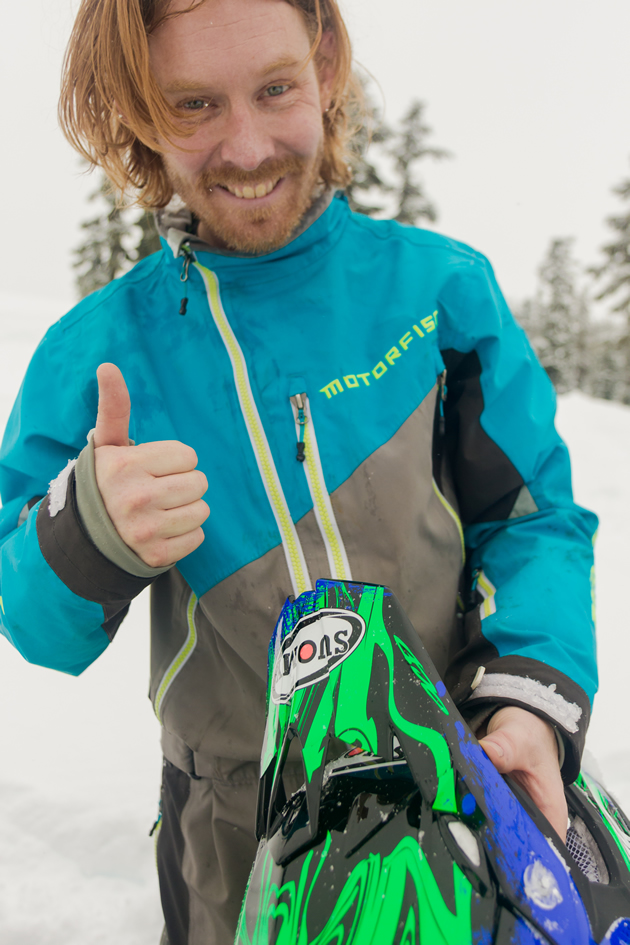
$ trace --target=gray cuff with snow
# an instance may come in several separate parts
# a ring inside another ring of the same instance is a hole
[[[516,703],[526,704],[569,733],[574,734],[578,732],[579,723],[583,713],[581,707],[576,702],[570,702],[558,692],[556,684],[545,685],[536,679],[504,673],[491,672],[486,673],[467,701],[467,705],[477,702],[498,699]]]
[[[580,772],[580,761],[590,717],[590,706],[587,696],[575,682],[560,672],[547,665],[531,659],[517,656],[505,656],[491,661],[475,686],[458,703],[459,709],[472,726],[477,728],[502,706],[515,705],[533,712],[551,724],[555,731],[559,747],[559,757],[563,778],[566,783],[571,783]]]
[[[112,522],[106,509],[97,484],[95,468],[93,435],[89,434],[88,443],[79,456],[75,468],[76,498],[78,511],[84,527],[90,539],[101,553],[119,568],[134,576],[146,579],[154,578],[170,569],[172,565],[159,568],[150,567],[123,541]]]

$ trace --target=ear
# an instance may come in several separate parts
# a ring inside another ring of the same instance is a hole
[[[333,32],[329,30],[323,33],[316,55],[316,61],[320,91],[320,99],[322,107],[322,111],[330,107],[332,91],[336,77],[337,57],[337,43]]]

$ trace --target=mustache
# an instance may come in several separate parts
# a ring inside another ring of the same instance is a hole
[[[298,174],[302,172],[307,162],[303,158],[293,155],[283,159],[271,159],[266,161],[253,171],[247,171],[241,168],[225,165],[219,168],[207,169],[200,174],[199,181],[204,189],[211,188],[217,186],[251,185],[252,186],[292,174]]]

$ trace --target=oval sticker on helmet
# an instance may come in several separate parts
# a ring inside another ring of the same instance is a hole
[[[365,635],[365,622],[361,616],[345,610],[323,609],[300,619],[292,632],[283,641],[275,660],[271,692],[273,703],[289,703],[295,691],[312,685],[327,677],[332,670],[351,655]]]

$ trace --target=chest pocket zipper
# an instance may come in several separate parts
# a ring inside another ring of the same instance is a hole
[[[311,411],[306,392],[290,397],[296,428],[296,459],[303,465],[316,519],[326,551],[331,578],[338,580],[352,580],[351,572],[345,547],[341,536],[323,474]]]

